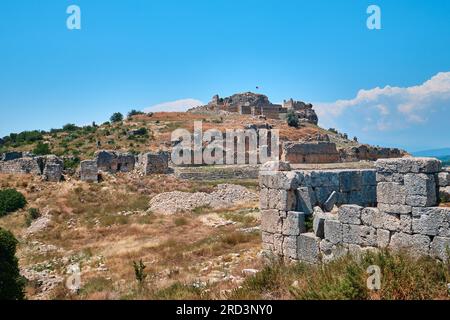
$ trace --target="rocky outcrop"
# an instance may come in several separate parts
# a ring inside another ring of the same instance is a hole
[[[192,211],[193,209],[204,207],[212,209],[224,209],[242,203],[256,202],[258,198],[257,194],[253,193],[243,186],[226,184],[222,184],[217,186],[215,190],[211,193],[205,193],[201,192],[193,193],[181,192],[177,191],[160,194],[151,199],[149,209],[151,211],[169,215],[179,213]]]

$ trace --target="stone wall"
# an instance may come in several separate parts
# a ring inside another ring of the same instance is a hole
[[[437,207],[437,196],[441,179],[445,179],[441,173],[441,162],[435,159],[423,158],[403,158],[376,161],[376,175],[377,187],[376,191],[377,205],[372,207],[355,205],[349,197],[347,203],[329,212],[323,212],[319,207],[313,208],[315,202],[307,197],[302,198],[309,208],[305,211],[299,204],[299,191],[303,188],[312,188],[313,180],[304,178],[305,174],[290,170],[285,164],[275,169],[269,165],[263,166],[260,173],[262,222],[262,233],[263,249],[287,260],[297,260],[313,263],[327,262],[348,253],[354,254],[386,248],[393,250],[405,250],[415,257],[428,255],[446,262],[448,251],[450,244],[450,208]],[[305,220],[311,215],[313,209],[313,230],[306,230]],[[347,178],[351,189],[359,181]],[[332,180],[330,172],[323,171],[319,176],[330,176],[326,181]],[[368,173],[371,183],[373,183],[373,173]]]
[[[141,173],[145,175],[156,174],[163,174],[168,173],[169,169],[169,161],[170,155],[166,152],[159,153],[148,153],[140,154],[138,158],[137,168]]]
[[[59,158],[53,155],[48,156],[28,157],[19,158],[11,157],[14,160],[0,161],[0,173],[9,174],[29,174],[38,175],[42,176],[45,181],[56,182],[61,181],[64,167],[63,161]]]
[[[81,181],[83,181],[91,183],[98,182],[99,180],[99,176],[97,162],[96,160],[86,160],[81,162],[80,167],[80,177]]]
[[[180,179],[189,180],[205,181],[218,180],[237,180],[235,179],[243,180],[247,179],[249,180],[258,179],[259,173],[259,166],[254,166],[246,165],[242,166],[238,165],[234,165],[230,166],[223,166],[205,167],[183,168],[175,168],[175,176]]]
[[[301,142],[283,142],[281,160],[289,162],[293,164],[312,163],[332,163],[339,162],[340,158],[339,153],[336,147],[336,144],[327,142],[313,142],[309,143]]]
[[[105,172],[115,173],[120,172],[130,172],[134,170],[136,161],[136,157],[130,153],[122,153],[114,151],[108,151],[102,150],[104,151],[99,151],[95,153],[95,158],[97,162],[98,169]]]
[[[340,159],[341,162],[346,162],[369,161],[375,161],[379,159],[400,158],[406,155],[406,152],[396,148],[391,148],[377,147],[366,145],[362,145],[355,147],[351,147],[339,149]]]

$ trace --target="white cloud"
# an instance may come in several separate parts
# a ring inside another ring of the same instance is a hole
[[[203,105],[205,104],[202,101],[190,98],[186,98],[188,99],[182,99],[174,101],[166,102],[155,105],[148,108],[144,109],[144,112],[183,112],[191,108]]]
[[[400,137],[388,137],[387,134],[394,135],[398,132],[414,132],[432,138],[432,133],[444,133],[448,139],[450,127],[436,127],[445,119],[450,120],[450,72],[441,72],[421,84],[409,87],[399,87],[387,86],[383,88],[378,87],[368,90],[360,90],[354,99],[346,100],[340,100],[330,103],[316,103],[315,105],[322,127],[335,127],[342,130],[350,130],[352,134],[362,134],[366,133],[369,140],[376,141],[377,132],[386,134],[379,137],[403,145],[413,145],[413,141],[400,141]],[[416,139],[411,134],[408,139]],[[438,139],[442,137],[434,137]]]

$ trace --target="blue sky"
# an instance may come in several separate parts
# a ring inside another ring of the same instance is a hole
[[[28,129],[49,129],[70,122],[85,124],[106,121],[114,111],[128,112],[131,108],[142,109],[157,105],[170,108],[170,102],[186,99],[207,102],[216,92],[223,96],[244,91],[255,90],[256,86],[275,103],[291,97],[317,104],[324,127],[335,126],[340,130],[359,137],[362,142],[406,148],[411,151],[449,146],[450,126],[446,125],[450,117],[450,81],[439,73],[450,71],[450,1],[444,0],[372,0],[318,1],[230,0],[134,0],[122,1],[88,0],[69,1],[61,0],[4,0],[0,7],[0,136]],[[77,4],[82,11],[82,30],[70,31],[66,28],[66,7]],[[366,9],[371,4],[379,5],[382,13],[382,30],[369,30],[366,26]],[[368,99],[357,99],[358,92],[363,89],[370,93],[386,86],[399,87],[394,96],[386,91]],[[431,90],[432,102],[429,93],[420,91],[421,85],[432,79],[433,85],[444,90]],[[420,88],[410,97],[406,97],[414,87]],[[396,128],[394,121],[402,122]]]

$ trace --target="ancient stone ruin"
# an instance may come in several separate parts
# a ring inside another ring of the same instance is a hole
[[[99,177],[101,172],[116,173],[120,172],[127,173],[135,170],[143,175],[160,174],[164,174],[169,172],[169,154],[165,152],[153,153],[151,152],[137,155],[137,156],[131,153],[122,153],[114,151],[109,151],[103,150],[97,152],[94,159],[82,161],[80,165],[80,180],[87,182],[99,182]]]
[[[388,248],[394,250],[405,250],[415,257],[426,255],[445,261],[448,257],[450,242],[450,208],[437,207],[439,190],[448,186],[448,172],[442,172],[440,160],[426,158],[401,158],[380,160],[376,162],[376,170],[328,170],[308,172],[291,170],[287,164],[275,166],[269,163],[262,167],[260,173],[260,203],[262,214],[262,233],[263,249],[267,252],[288,260],[301,261],[312,263],[327,262],[349,253],[357,255],[367,251],[375,251],[381,248]],[[313,230],[307,230],[305,222],[312,218]]]
[[[286,117],[288,110],[292,110],[298,115],[300,122],[318,124],[318,117],[314,110],[312,105],[299,101],[295,101],[292,99],[286,101],[281,105],[270,102],[269,98],[264,95],[248,92],[244,93],[235,94],[229,97],[221,98],[216,94],[208,104],[208,105],[199,107],[189,110],[190,112],[194,112],[215,111],[213,112],[224,111],[238,113],[244,115],[261,116],[272,119],[283,119]]]
[[[45,156],[33,156],[29,154],[24,154],[16,152],[11,153],[7,153],[2,156],[2,160],[0,160],[0,173],[9,174],[30,174],[42,176],[45,181],[56,182],[61,182],[64,165],[61,159],[53,155]]]

